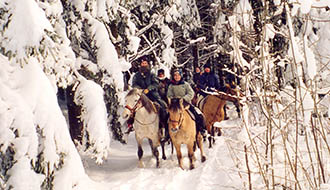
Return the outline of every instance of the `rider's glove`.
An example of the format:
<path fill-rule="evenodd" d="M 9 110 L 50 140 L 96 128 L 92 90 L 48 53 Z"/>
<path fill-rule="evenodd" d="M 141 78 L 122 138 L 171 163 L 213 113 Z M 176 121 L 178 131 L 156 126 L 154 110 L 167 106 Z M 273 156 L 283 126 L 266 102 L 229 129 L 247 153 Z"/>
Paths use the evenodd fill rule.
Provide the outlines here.
<path fill-rule="evenodd" d="M 148 94 L 149 92 L 149 90 L 148 89 L 144 89 L 143 92 L 144 94 Z"/>

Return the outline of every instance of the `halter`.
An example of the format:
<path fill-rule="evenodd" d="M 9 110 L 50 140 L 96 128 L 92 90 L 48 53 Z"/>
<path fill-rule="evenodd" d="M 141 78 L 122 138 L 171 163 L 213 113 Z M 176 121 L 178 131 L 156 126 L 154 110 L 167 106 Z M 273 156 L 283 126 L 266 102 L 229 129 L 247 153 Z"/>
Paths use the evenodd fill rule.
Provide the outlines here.
<path fill-rule="evenodd" d="M 174 120 L 171 120 L 171 118 L 169 118 L 169 122 L 174 123 L 178 123 L 179 127 L 179 131 L 180 130 L 183 122 L 183 113 L 181 110 L 179 120 L 178 121 Z"/>
<path fill-rule="evenodd" d="M 138 122 L 139 124 L 144 125 L 149 125 L 153 124 L 156 120 L 157 119 L 157 115 L 156 115 L 154 120 L 152 122 L 148 123 L 147 124 L 143 123 L 135 118 L 135 114 L 138 109 L 143 107 L 144 106 L 139 107 L 139 105 L 141 102 L 141 95 L 137 102 L 132 109 L 129 105 L 125 105 L 125 108 L 129 110 L 130 111 L 132 116 L 133 116 L 134 120 Z"/>
<path fill-rule="evenodd" d="M 125 108 L 129 110 L 134 117 L 137 110 L 139 107 L 138 106 L 141 102 L 141 95 L 137 102 L 132 109 L 129 105 L 125 105 Z"/>

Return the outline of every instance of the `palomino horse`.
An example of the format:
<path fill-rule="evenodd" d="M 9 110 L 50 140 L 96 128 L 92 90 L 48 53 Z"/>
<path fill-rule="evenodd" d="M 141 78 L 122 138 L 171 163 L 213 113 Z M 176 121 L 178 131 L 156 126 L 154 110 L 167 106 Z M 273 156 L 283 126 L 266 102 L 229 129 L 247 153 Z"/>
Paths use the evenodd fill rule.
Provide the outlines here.
<path fill-rule="evenodd" d="M 207 159 L 204 155 L 203 144 L 203 140 L 201 135 L 199 132 L 196 137 L 196 128 L 194 120 L 192 119 L 187 110 L 183 105 L 183 99 L 170 99 L 169 102 L 169 106 L 168 110 L 169 114 L 169 119 L 168 124 L 170 137 L 173 144 L 176 150 L 179 167 L 180 166 L 183 170 L 182 161 L 181 144 L 186 144 L 188 151 L 188 156 L 190 160 L 190 169 L 194 169 L 194 163 L 196 159 L 194 153 L 196 146 L 196 140 L 197 138 L 198 147 L 200 148 L 201 156 L 201 161 L 203 162 Z"/>
<path fill-rule="evenodd" d="M 217 91 L 218 92 L 212 92 L 204 98 L 199 99 L 197 102 L 196 106 L 203 112 L 205 119 L 207 130 L 210 135 L 208 138 L 209 142 L 209 148 L 211 148 L 213 143 L 215 142 L 215 141 L 214 137 L 216 132 L 218 133 L 218 137 L 221 133 L 221 131 L 216 131 L 221 129 L 215 129 L 213 125 L 215 122 L 219 122 L 224 120 L 225 115 L 225 111 L 224 108 L 226 104 L 226 101 L 231 101 L 236 105 L 240 104 L 239 103 L 238 91 L 236 89 L 232 89 L 228 84 L 225 87 L 225 92 L 226 93 Z"/>
<path fill-rule="evenodd" d="M 127 93 L 125 100 L 126 102 L 125 109 L 123 113 L 123 119 L 127 118 L 133 115 L 134 119 L 133 127 L 135 131 L 135 137 L 137 142 L 138 148 L 139 167 L 143 167 L 142 157 L 143 155 L 142 143 L 144 138 L 148 139 L 152 152 L 157 162 L 155 167 L 159 167 L 159 158 L 158 146 L 161 144 L 163 153 L 163 159 L 166 159 L 164 148 L 164 144 L 165 143 L 160 143 L 159 118 L 156 107 L 146 95 L 141 92 L 143 91 L 138 89 L 134 88 Z"/>

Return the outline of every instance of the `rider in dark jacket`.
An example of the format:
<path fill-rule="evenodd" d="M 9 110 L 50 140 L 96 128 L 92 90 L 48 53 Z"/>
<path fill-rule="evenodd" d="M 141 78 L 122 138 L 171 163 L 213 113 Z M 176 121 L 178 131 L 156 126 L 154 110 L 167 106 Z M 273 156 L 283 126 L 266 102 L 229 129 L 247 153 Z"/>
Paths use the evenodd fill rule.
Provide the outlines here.
<path fill-rule="evenodd" d="M 169 79 L 165 76 L 164 69 L 159 69 L 157 73 L 157 75 L 159 82 L 159 93 L 162 99 L 167 103 L 167 94 L 168 86 L 169 86 L 171 82 L 170 79 Z"/>
<path fill-rule="evenodd" d="M 167 126 L 166 128 L 167 119 L 166 104 L 161 98 L 158 91 L 159 89 L 159 82 L 155 74 L 151 73 L 150 66 L 147 58 L 145 57 L 141 59 L 141 61 L 139 71 L 134 76 L 132 82 L 132 87 L 135 88 L 143 89 L 143 93 L 152 101 L 157 102 L 160 106 L 159 114 L 160 118 L 160 127 L 165 127 L 166 130 Z"/>
<path fill-rule="evenodd" d="M 218 90 L 220 89 L 220 85 L 218 76 L 212 72 L 211 71 L 211 67 L 208 63 L 204 65 L 204 73 L 201 75 L 200 80 L 198 86 L 199 89 L 202 89 L 208 91 Z M 204 93 L 203 95 L 205 95 Z"/>

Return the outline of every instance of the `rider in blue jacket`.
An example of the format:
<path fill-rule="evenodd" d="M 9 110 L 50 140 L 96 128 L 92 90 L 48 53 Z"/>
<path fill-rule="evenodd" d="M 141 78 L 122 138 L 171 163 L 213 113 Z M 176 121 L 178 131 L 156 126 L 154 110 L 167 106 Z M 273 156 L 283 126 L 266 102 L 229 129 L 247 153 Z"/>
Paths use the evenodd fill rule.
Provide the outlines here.
<path fill-rule="evenodd" d="M 204 73 L 201 75 L 199 83 L 199 88 L 207 91 L 211 91 L 218 90 L 220 89 L 220 85 L 218 76 L 213 72 L 211 71 L 211 67 L 208 63 L 204 65 Z"/>

